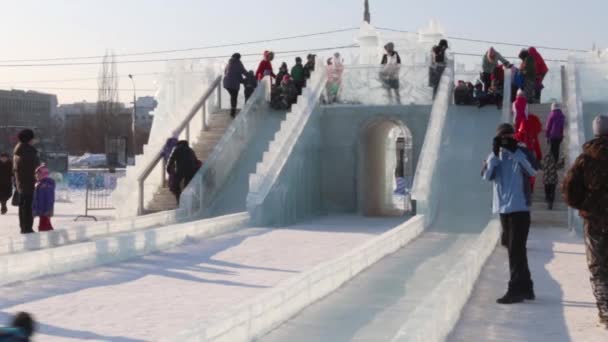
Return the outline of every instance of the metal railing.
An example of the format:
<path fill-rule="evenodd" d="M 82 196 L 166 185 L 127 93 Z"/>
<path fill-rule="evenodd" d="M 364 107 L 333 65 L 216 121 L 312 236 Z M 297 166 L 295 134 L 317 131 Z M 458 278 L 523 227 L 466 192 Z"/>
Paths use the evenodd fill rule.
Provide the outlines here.
<path fill-rule="evenodd" d="M 195 104 L 188 114 L 172 133 L 172 137 L 179 137 L 183 132 L 185 135 L 185 140 L 190 141 L 190 124 L 199 112 L 201 113 L 202 127 L 203 131 L 207 131 L 209 128 L 207 122 L 207 102 L 214 92 L 217 92 L 217 102 L 218 108 L 221 108 L 222 76 L 218 76 L 210 85 L 209 87 L 201 97 Z M 166 167 L 166 163 L 162 153 L 164 148 L 161 148 L 155 155 L 154 157 L 143 170 L 137 180 L 138 184 L 138 198 L 137 215 L 143 215 L 145 211 L 144 208 L 144 184 L 146 180 L 161 161 L 163 169 L 161 173 L 162 176 L 161 187 L 166 185 L 165 171 Z"/>

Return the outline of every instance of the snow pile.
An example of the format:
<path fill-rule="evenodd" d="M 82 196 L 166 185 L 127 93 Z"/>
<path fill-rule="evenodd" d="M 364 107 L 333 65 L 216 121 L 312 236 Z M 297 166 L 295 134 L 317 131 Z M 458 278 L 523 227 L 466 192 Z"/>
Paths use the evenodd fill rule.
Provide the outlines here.
<path fill-rule="evenodd" d="M 103 167 L 107 165 L 106 160 L 106 154 L 94 154 L 86 153 L 81 156 L 69 156 L 69 169 L 76 168 L 94 168 Z"/>

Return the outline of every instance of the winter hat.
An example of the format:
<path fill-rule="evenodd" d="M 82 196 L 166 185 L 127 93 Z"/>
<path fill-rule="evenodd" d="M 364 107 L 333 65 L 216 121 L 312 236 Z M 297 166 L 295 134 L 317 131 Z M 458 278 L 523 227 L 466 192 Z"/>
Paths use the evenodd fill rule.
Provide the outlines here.
<path fill-rule="evenodd" d="M 384 50 L 390 51 L 388 50 L 393 50 L 394 48 L 394 43 L 392 42 L 387 43 L 384 47 L 386 49 Z"/>
<path fill-rule="evenodd" d="M 36 174 L 40 179 L 47 178 L 49 175 L 49 170 L 46 165 L 47 164 L 42 164 L 35 170 Z"/>
<path fill-rule="evenodd" d="M 523 60 L 527 58 L 529 55 L 529 51 L 526 49 L 522 49 L 520 52 L 518 57 Z"/>
<path fill-rule="evenodd" d="M 450 46 L 448 46 L 448 41 L 445 39 L 441 39 L 439 43 L 440 48 L 441 47 L 445 47 L 446 49 Z"/>
<path fill-rule="evenodd" d="M 24 332 L 27 337 L 29 337 L 33 335 L 36 329 L 36 324 L 34 320 L 31 315 L 25 312 L 19 312 L 14 318 L 11 324 L 11 326 L 15 328 L 20 328 Z"/>
<path fill-rule="evenodd" d="M 18 133 L 18 140 L 22 143 L 28 143 L 34 139 L 34 132 L 30 129 L 24 129 Z"/>
<path fill-rule="evenodd" d="M 496 56 L 496 52 L 494 48 L 492 47 L 490 47 L 487 53 L 487 56 L 488 60 L 493 62 L 494 61 Z"/>
<path fill-rule="evenodd" d="M 241 54 L 239 53 L 234 53 L 232 56 L 233 59 L 237 59 L 240 60 L 241 58 Z"/>
<path fill-rule="evenodd" d="M 553 104 L 552 102 L 551 109 L 553 111 L 559 109 L 561 109 L 561 105 L 559 103 L 555 102 Z"/>
<path fill-rule="evenodd" d="M 514 126 L 508 123 L 503 123 L 498 126 L 496 132 L 496 136 L 500 136 L 508 134 L 515 134 L 515 131 Z"/>
<path fill-rule="evenodd" d="M 608 116 L 604 115 L 598 115 L 593 121 L 593 132 L 596 137 L 603 136 L 608 136 Z"/>
<path fill-rule="evenodd" d="M 300 57 L 296 57 L 295 59 L 296 63 L 301 63 L 302 62 L 302 58 Z"/>

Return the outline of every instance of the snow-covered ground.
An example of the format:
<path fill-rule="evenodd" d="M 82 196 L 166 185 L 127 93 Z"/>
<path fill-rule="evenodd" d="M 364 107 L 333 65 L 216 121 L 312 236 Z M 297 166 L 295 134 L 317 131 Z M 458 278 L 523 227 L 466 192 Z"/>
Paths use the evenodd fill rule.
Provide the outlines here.
<path fill-rule="evenodd" d="M 0 287 L 0 322 L 4 322 L 10 314 L 23 310 L 33 313 L 40 322 L 41 333 L 35 341 L 67 341 L 86 340 L 109 341 L 142 341 L 154 340 L 177 332 L 209 318 L 220 311 L 243 302 L 275 286 L 280 282 L 331 259 L 340 256 L 402 222 L 403 218 L 377 219 L 354 216 L 330 216 L 283 229 L 251 228 L 206 240 L 194 241 L 171 250 L 111 266 L 94 268 L 89 270 L 34 280 Z"/>
<path fill-rule="evenodd" d="M 74 221 L 77 217 L 85 213 L 85 190 L 72 190 L 65 192 L 59 189 L 56 194 L 58 199 L 55 205 L 54 217 L 52 219 L 53 226 L 57 229 L 67 228 L 77 223 L 81 223 L 86 220 L 90 221 L 93 219 L 83 219 L 79 222 Z M 18 214 L 18 207 L 9 206 L 9 210 L 7 214 L 0 217 L 0 238 L 19 235 L 20 233 Z M 114 214 L 114 210 L 105 210 L 103 211 L 90 211 L 88 215 L 95 216 L 100 221 L 111 220 L 115 218 Z M 34 230 L 37 231 L 38 223 L 38 218 L 34 219 Z"/>
<path fill-rule="evenodd" d="M 530 266 L 535 286 L 537 300 L 509 306 L 502 306 L 495 303 L 496 299 L 504 294 L 508 277 L 508 264 L 506 250 L 499 247 L 488 261 L 471 298 L 464 311 L 460 321 L 448 340 L 450 342 L 490 341 L 494 342 L 531 341 L 540 341 L 563 342 L 569 341 L 592 342 L 608 341 L 608 331 L 597 326 L 597 311 L 591 290 L 583 240 L 570 234 L 567 230 L 556 228 L 533 228 L 528 245 Z"/>

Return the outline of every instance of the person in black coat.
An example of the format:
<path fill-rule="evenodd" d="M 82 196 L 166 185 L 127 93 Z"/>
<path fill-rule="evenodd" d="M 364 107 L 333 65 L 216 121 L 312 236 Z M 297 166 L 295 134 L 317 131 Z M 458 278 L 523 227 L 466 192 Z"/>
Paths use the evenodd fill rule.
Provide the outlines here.
<path fill-rule="evenodd" d="M 231 58 L 225 70 L 224 76 L 223 83 L 224 88 L 228 91 L 230 95 L 231 109 L 231 115 L 233 118 L 236 116 L 238 95 L 240 88 L 241 84 L 244 80 L 244 78 L 247 74 L 247 71 L 241 61 L 241 55 L 238 53 L 234 53 Z"/>
<path fill-rule="evenodd" d="M 15 183 L 19 196 L 19 221 L 22 234 L 34 233 L 33 228 L 33 216 L 32 209 L 35 186 L 36 181 L 35 176 L 35 170 L 41 164 L 38 156 L 38 152 L 33 145 L 35 136 L 33 131 L 29 129 L 24 129 L 18 135 L 19 142 L 15 148 L 13 154 L 13 172 L 15 179 Z"/>
<path fill-rule="evenodd" d="M 167 165 L 167 172 L 173 175 L 173 178 L 169 185 L 171 191 L 175 196 L 178 203 L 182 192 L 192 179 L 197 172 L 199 163 L 195 153 L 189 146 L 188 141 L 183 140 L 178 142 L 172 152 Z"/>
<path fill-rule="evenodd" d="M 7 209 L 6 202 L 11 198 L 13 190 L 13 169 L 12 162 L 9 157 L 9 155 L 5 153 L 1 153 L 0 156 L 0 214 L 3 215 L 7 213 Z"/>

